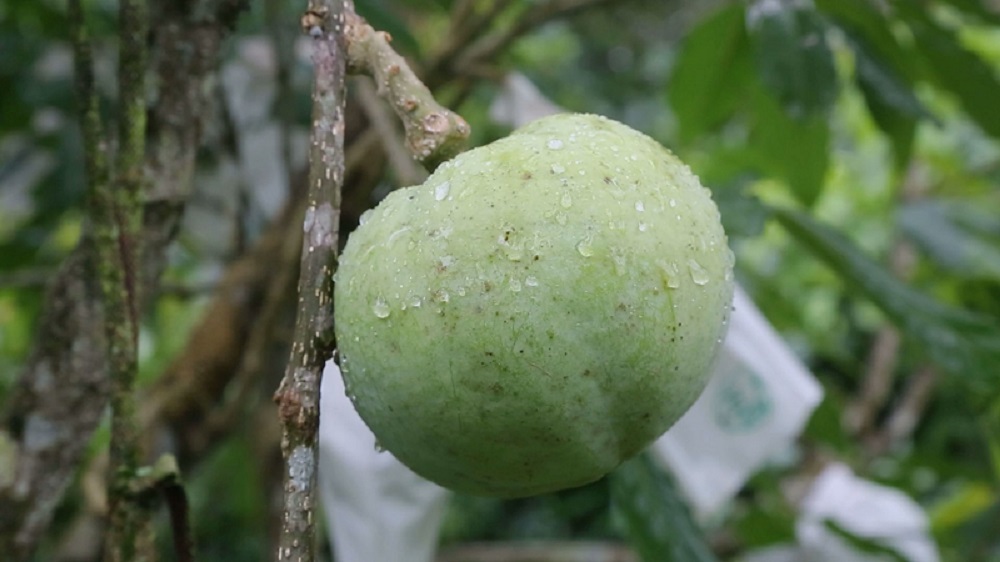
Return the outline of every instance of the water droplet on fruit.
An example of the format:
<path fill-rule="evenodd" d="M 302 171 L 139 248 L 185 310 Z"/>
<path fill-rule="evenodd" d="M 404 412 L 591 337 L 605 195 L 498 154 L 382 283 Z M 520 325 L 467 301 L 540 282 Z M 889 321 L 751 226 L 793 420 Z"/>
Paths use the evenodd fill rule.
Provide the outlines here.
<path fill-rule="evenodd" d="M 666 261 L 662 259 L 658 259 L 656 263 L 662 270 L 667 287 L 671 289 L 675 289 L 680 287 L 680 273 L 679 268 L 676 263 Z"/>
<path fill-rule="evenodd" d="M 502 231 L 497 238 L 497 243 L 506 257 L 512 261 L 519 261 L 523 258 L 524 252 L 524 244 L 523 240 L 518 240 L 517 235 L 513 227 L 509 225 L 504 225 Z"/>
<path fill-rule="evenodd" d="M 367 223 L 373 213 L 372 209 L 368 209 L 361 214 L 359 218 L 359 225 L 363 225 Z"/>
<path fill-rule="evenodd" d="M 385 452 L 386 449 L 382 445 L 377 438 L 374 443 L 374 448 L 376 452 L 380 453 Z"/>
<path fill-rule="evenodd" d="M 567 215 L 564 213 L 560 211 L 555 213 L 555 218 L 558 224 L 562 225 L 566 225 L 567 223 Z"/>
<path fill-rule="evenodd" d="M 388 246 L 392 244 L 396 238 L 400 236 L 405 233 L 412 228 L 408 226 L 399 229 L 393 232 L 387 239 L 385 245 Z"/>
<path fill-rule="evenodd" d="M 501 246 L 507 259 L 514 261 L 520 261 L 523 257 L 523 248 L 519 245 L 513 245 L 506 243 L 501 243 Z"/>
<path fill-rule="evenodd" d="M 532 276 L 527 276 L 525 279 L 524 284 L 527 286 L 531 287 L 535 287 L 539 286 L 539 283 L 536 277 Z"/>
<path fill-rule="evenodd" d="M 675 199 L 670 199 L 669 202 L 670 207 L 676 207 L 677 203 Z"/>
<path fill-rule="evenodd" d="M 573 202 L 571 195 L 567 193 L 563 195 L 560 201 L 561 206 L 565 208 L 571 207 Z"/>
<path fill-rule="evenodd" d="M 561 174 L 566 171 L 565 170 L 564 166 L 557 164 L 553 164 L 551 167 L 552 172 L 556 174 Z"/>
<path fill-rule="evenodd" d="M 636 211 L 639 212 L 643 212 L 645 209 L 644 205 L 642 201 L 636 201 L 635 206 Z"/>
<path fill-rule="evenodd" d="M 522 289 L 522 285 L 520 281 L 512 278 L 509 282 L 509 287 L 511 291 L 516 292 L 520 292 Z"/>
<path fill-rule="evenodd" d="M 447 239 L 453 231 L 453 227 L 449 224 L 440 227 L 431 232 L 431 237 L 436 239 L 441 238 Z"/>
<path fill-rule="evenodd" d="M 560 150 L 563 146 L 563 142 L 558 139 L 550 139 L 547 143 L 547 148 L 554 150 Z"/>
<path fill-rule="evenodd" d="M 613 249 L 611 253 L 612 258 L 616 274 L 620 276 L 625 274 L 627 270 L 626 263 L 626 257 L 621 251 L 617 249 Z"/>
<path fill-rule="evenodd" d="M 450 191 L 450 182 L 446 181 L 436 186 L 434 192 L 434 196 L 437 201 L 441 201 L 445 199 L 448 195 Z"/>
<path fill-rule="evenodd" d="M 449 302 L 450 298 L 449 294 L 446 290 L 442 289 L 435 292 L 433 296 L 433 301 L 440 303 L 444 303 Z"/>
<path fill-rule="evenodd" d="M 648 226 L 646 223 L 640 222 L 638 226 L 638 230 L 641 232 L 645 232 L 648 228 Z"/>
<path fill-rule="evenodd" d="M 383 297 L 379 296 L 376 299 L 372 307 L 373 312 L 375 316 L 382 319 L 387 318 L 390 314 L 390 309 Z"/>
<path fill-rule="evenodd" d="M 585 257 L 589 257 L 593 256 L 594 251 L 592 245 L 593 239 L 592 235 L 588 235 L 577 243 L 576 248 L 580 255 Z"/>
<path fill-rule="evenodd" d="M 414 308 L 419 308 L 422 304 L 422 299 L 418 296 L 413 296 L 410 301 L 410 306 Z"/>
<path fill-rule="evenodd" d="M 691 277 L 695 284 L 702 286 L 706 285 L 709 280 L 709 274 L 695 259 L 689 259 L 688 264 L 690 271 Z"/>

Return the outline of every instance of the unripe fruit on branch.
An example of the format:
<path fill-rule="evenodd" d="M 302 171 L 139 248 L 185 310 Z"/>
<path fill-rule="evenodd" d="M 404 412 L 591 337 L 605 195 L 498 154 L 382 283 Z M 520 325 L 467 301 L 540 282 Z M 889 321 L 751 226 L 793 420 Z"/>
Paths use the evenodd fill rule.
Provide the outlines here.
<path fill-rule="evenodd" d="M 382 445 L 415 472 L 446 487 L 468 493 L 506 497 L 533 495 L 596 481 L 663 433 L 689 408 L 707 383 L 708 369 L 723 336 L 731 305 L 733 257 L 710 194 L 684 164 L 653 140 L 617 122 L 593 115 L 555 115 L 535 122 L 492 144 L 465 153 L 442 165 L 424 184 L 391 193 L 350 237 L 340 262 L 335 293 L 336 332 L 344 380 L 354 405 Z"/>

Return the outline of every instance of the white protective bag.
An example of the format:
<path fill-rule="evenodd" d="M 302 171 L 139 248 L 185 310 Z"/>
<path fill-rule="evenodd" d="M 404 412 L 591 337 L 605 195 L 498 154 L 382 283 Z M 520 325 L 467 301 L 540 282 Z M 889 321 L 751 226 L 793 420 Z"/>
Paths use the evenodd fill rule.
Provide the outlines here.
<path fill-rule="evenodd" d="M 416 475 L 389 453 L 377 451 L 374 436 L 357 413 L 346 394 L 340 370 L 331 360 L 325 368 L 321 390 L 321 412 L 319 436 L 319 478 L 320 496 L 337 562 L 430 562 L 434 555 L 448 495 L 446 490 Z"/>
<path fill-rule="evenodd" d="M 713 366 L 712 376 L 706 389 L 689 411 L 650 448 L 654 456 L 672 470 L 697 516 L 701 518 L 713 515 L 731 499 L 749 478 L 769 461 L 790 448 L 814 409 L 822 399 L 822 387 L 788 347 L 741 288 L 737 287 L 728 332 L 722 349 Z"/>
<path fill-rule="evenodd" d="M 939 555 L 936 544 L 931 536 L 929 519 L 919 504 L 898 489 L 885 486 L 857 477 L 849 467 L 841 463 L 833 463 L 825 468 L 815 480 L 800 508 L 800 514 L 796 524 L 796 536 L 803 559 L 818 562 L 890 562 L 893 558 L 888 555 L 862 552 L 828 526 L 828 522 L 833 523 L 854 536 L 864 538 L 891 549 L 904 557 L 909 562 L 939 562 Z"/>

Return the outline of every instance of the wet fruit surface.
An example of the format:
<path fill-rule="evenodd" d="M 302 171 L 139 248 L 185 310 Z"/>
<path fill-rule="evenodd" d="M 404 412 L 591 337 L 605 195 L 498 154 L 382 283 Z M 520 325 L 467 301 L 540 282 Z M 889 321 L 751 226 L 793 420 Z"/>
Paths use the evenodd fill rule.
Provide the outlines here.
<path fill-rule="evenodd" d="M 732 257 L 711 195 L 683 163 L 651 139 L 617 122 L 591 115 L 557 115 L 536 122 L 495 143 L 467 152 L 444 164 L 422 185 L 396 191 L 366 216 L 350 238 L 340 263 L 335 294 L 337 339 L 348 395 L 382 445 L 417 473 L 444 486 L 468 493 L 513 497 L 547 492 L 595 481 L 657 438 L 690 406 L 705 386 L 708 368 L 722 338 L 732 296 Z"/>

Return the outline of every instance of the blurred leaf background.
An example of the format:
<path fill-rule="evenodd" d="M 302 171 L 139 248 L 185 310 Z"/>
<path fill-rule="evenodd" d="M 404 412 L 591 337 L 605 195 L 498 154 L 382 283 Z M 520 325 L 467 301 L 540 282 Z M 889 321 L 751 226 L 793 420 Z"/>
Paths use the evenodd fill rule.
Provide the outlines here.
<path fill-rule="evenodd" d="M 494 57 L 463 66 L 461 54 L 441 62 L 451 39 L 449 21 L 463 10 L 485 15 L 483 34 L 510 29 L 540 5 L 566 5 L 556 0 L 357 0 L 357 9 L 376 27 L 391 32 L 394 44 L 473 127 L 475 145 L 509 132 L 489 119 L 489 107 L 510 70 L 526 74 L 552 101 L 569 110 L 604 114 L 639 128 L 675 151 L 713 190 L 737 256 L 737 276 L 761 309 L 820 379 L 827 393 L 797 447 L 796 458 L 759 473 L 719 518 L 695 524 L 668 478 L 640 458 L 609 478 L 577 490 L 513 502 L 456 496 L 441 538 L 444 547 L 477 541 L 562 540 L 628 541 L 644 560 L 735 560 L 758 549 L 794 540 L 794 507 L 785 490 L 817 457 L 841 459 L 867 478 L 902 489 L 926 508 L 944 561 L 1000 561 L 1000 6 L 988 0 L 752 0 L 748 1 L 638 0 L 593 3 L 517 33 Z M 216 115 L 200 153 L 196 186 L 178 242 L 171 250 L 165 284 L 141 330 L 143 384 L 151 386 L 181 351 L 226 269 L 273 220 L 287 197 L 289 177 L 304 166 L 303 137 L 309 114 L 309 62 L 296 28 L 301 4 L 257 0 L 245 12 L 220 61 Z M 75 244 L 81 231 L 83 186 L 80 138 L 75 125 L 65 10 L 62 2 L 10 0 L 0 5 L 0 398 L 4 398 L 29 352 L 47 281 Z M 199 552 L 205 560 L 267 560 L 274 535 L 275 481 L 259 458 L 256 420 L 229 424 L 223 439 L 185 461 Z M 84 2 L 95 34 L 101 95 L 113 97 L 116 5 L 106 0 Z M 88 492 L 83 471 L 60 510 L 39 560 L 66 560 Z M 391 166 L 378 175 L 369 205 L 399 183 Z M 883 376 L 887 394 L 864 409 L 866 382 Z M 874 355 L 889 346 L 889 371 L 874 375 Z M 263 384 L 255 399 L 265 413 L 271 389 Z M 899 415 L 911 415 L 909 426 L 893 425 Z M 275 44 L 292 56 L 276 56 Z"/>

